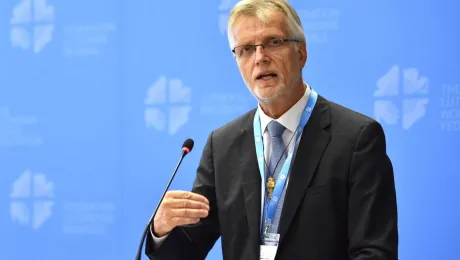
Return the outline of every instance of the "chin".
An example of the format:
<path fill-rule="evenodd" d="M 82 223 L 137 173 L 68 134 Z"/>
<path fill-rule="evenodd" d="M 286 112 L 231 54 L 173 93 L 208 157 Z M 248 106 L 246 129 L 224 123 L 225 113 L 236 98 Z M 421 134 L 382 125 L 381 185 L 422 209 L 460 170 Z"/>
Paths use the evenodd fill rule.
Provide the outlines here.
<path fill-rule="evenodd" d="M 274 91 L 269 91 L 266 89 L 261 89 L 257 88 L 254 93 L 257 99 L 261 102 L 265 103 L 269 103 L 275 100 L 276 100 L 283 94 L 281 90 L 279 89 L 278 89 Z"/>

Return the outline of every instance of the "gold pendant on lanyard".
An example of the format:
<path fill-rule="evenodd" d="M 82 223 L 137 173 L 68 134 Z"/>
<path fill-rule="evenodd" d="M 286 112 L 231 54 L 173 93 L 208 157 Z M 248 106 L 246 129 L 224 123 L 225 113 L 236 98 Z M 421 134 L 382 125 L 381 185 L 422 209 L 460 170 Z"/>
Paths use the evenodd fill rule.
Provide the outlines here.
<path fill-rule="evenodd" d="M 272 196 L 272 195 L 275 185 L 275 181 L 273 177 L 272 177 L 268 178 L 268 179 L 266 187 L 267 185 L 267 195 L 270 200 Z"/>

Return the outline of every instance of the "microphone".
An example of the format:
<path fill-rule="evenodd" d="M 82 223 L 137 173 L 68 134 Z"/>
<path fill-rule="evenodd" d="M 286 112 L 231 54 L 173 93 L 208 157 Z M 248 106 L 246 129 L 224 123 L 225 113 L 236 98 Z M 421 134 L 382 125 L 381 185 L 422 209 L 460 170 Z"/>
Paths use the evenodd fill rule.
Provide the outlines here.
<path fill-rule="evenodd" d="M 159 207 L 165 195 L 168 190 L 171 183 L 184 157 L 189 153 L 190 153 L 193 148 L 194 144 L 193 140 L 189 138 L 189 139 L 185 140 L 182 147 L 182 153 L 179 161 L 167 185 L 166 189 L 165 189 L 161 198 L 154 212 L 151 216 L 145 228 L 139 245 L 137 254 L 135 259 L 140 260 L 143 248 L 143 246 L 147 233 L 148 232 L 150 227 L 153 222 L 154 218 L 157 213 Z"/>

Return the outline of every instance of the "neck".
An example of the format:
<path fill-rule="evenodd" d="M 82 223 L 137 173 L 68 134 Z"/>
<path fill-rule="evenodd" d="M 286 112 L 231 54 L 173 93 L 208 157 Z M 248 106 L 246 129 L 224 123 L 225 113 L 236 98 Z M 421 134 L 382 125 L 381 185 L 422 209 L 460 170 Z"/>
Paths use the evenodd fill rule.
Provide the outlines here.
<path fill-rule="evenodd" d="M 260 106 L 264 113 L 270 117 L 276 119 L 280 117 L 285 113 L 301 99 L 305 92 L 305 86 L 302 81 L 300 84 L 293 89 L 289 95 L 283 95 L 275 100 L 271 100 L 270 102 L 266 103 L 260 102 Z"/>

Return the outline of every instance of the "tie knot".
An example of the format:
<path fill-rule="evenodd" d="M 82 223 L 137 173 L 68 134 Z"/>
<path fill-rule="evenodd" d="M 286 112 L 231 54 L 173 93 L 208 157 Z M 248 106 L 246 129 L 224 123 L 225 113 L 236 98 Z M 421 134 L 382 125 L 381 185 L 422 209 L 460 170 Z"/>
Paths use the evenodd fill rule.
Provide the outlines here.
<path fill-rule="evenodd" d="M 281 137 L 285 129 L 285 127 L 281 124 L 278 122 L 274 120 L 272 120 L 267 126 L 269 132 L 271 137 Z"/>

